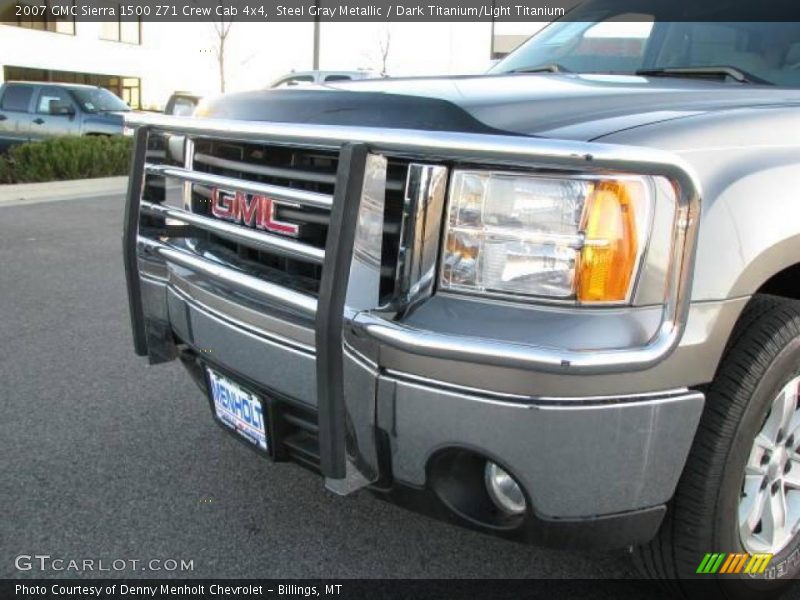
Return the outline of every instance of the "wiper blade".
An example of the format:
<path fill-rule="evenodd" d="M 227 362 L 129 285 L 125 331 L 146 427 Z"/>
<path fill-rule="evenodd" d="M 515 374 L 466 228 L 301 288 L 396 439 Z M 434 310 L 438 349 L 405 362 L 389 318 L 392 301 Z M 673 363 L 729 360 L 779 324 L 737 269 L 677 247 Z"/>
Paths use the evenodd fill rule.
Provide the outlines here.
<path fill-rule="evenodd" d="M 636 75 L 654 77 L 694 77 L 702 79 L 709 79 L 724 80 L 729 78 L 741 83 L 765 84 L 772 85 L 768 82 L 753 75 L 735 66 L 730 66 L 725 65 L 721 66 L 685 67 L 676 67 L 649 69 L 643 69 L 636 71 Z"/>
<path fill-rule="evenodd" d="M 556 73 L 570 73 L 571 71 L 556 63 L 532 67 L 524 67 L 510 70 L 506 73 L 541 73 L 545 72 Z"/>

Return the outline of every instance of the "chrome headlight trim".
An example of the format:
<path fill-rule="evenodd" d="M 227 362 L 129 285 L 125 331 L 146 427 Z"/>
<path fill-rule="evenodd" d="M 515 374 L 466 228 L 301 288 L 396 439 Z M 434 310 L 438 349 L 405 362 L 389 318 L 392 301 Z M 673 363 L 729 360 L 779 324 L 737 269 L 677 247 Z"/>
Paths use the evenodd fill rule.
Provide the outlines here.
<path fill-rule="evenodd" d="M 611 306 L 619 307 L 634 304 L 633 300 L 637 294 L 639 281 L 654 225 L 656 195 L 653 178 L 642 175 L 610 173 L 606 174 L 571 174 L 536 171 L 466 168 L 452 170 L 448 189 L 443 231 L 440 249 L 442 260 L 438 275 L 439 289 L 447 293 L 472 296 L 477 298 L 498 299 L 524 304 L 539 304 L 594 307 Z M 459 176 L 484 175 L 490 176 L 527 178 L 554 181 L 597 182 L 608 181 L 640 184 L 643 193 L 642 202 L 644 210 L 639 233 L 642 239 L 638 245 L 630 282 L 624 299 L 602 302 L 598 301 L 582 302 L 576 298 L 485 290 L 476 290 L 463 286 L 454 285 L 445 280 L 444 262 L 448 253 L 447 245 L 451 232 L 455 230 L 452 224 L 451 214 L 454 207 L 455 184 Z M 538 238 L 545 242 L 551 240 L 564 246 L 572 244 L 580 255 L 580 250 L 591 243 L 577 226 L 574 235 L 555 236 L 551 234 L 531 234 L 532 239 Z M 669 227 L 669 235 L 673 236 L 674 224 L 671 222 L 658 224 Z"/>

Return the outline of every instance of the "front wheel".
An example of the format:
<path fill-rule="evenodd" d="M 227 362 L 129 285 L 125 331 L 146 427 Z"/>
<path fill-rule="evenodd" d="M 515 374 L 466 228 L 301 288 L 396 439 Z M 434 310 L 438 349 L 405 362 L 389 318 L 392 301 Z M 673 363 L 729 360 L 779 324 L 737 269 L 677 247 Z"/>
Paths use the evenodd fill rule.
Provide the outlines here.
<path fill-rule="evenodd" d="M 661 579 L 674 590 L 691 597 L 698 588 L 703 596 L 729 599 L 778 597 L 800 573 L 800 342 L 800 301 L 756 294 L 743 311 L 713 382 L 707 387 L 705 409 L 683 473 L 658 536 L 649 544 L 634 550 L 635 563 L 646 576 Z M 700 589 L 686 579 L 702 579 L 709 582 Z"/>

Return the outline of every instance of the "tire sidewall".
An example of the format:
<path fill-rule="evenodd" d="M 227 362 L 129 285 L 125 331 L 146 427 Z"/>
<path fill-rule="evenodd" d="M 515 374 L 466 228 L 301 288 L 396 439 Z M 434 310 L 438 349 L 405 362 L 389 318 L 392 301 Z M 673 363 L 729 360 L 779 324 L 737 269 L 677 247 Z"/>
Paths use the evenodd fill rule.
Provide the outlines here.
<path fill-rule="evenodd" d="M 741 543 L 738 531 L 738 508 L 746 463 L 749 457 L 756 434 L 760 431 L 773 401 L 779 392 L 789 381 L 800 373 L 800 337 L 795 337 L 781 349 L 763 373 L 750 396 L 734 434 L 722 475 L 715 519 L 715 546 L 707 551 L 748 552 Z M 719 577 L 729 595 L 734 598 L 750 596 L 752 592 L 764 591 L 781 587 L 800 573 L 800 534 L 779 553 L 774 556 L 764 574 L 754 576 L 743 573 L 739 576 L 723 575 Z"/>

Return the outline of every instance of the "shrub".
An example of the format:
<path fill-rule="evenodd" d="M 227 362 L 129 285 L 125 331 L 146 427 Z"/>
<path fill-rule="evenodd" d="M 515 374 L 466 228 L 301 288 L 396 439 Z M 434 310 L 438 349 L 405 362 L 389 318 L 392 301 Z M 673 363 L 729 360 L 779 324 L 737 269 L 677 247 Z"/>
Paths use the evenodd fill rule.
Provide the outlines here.
<path fill-rule="evenodd" d="M 0 155 L 0 183 L 27 183 L 91 178 L 124 175 L 128 172 L 132 147 L 132 138 L 120 136 L 84 136 L 51 138 L 38 142 L 27 143 L 12 147 L 6 155 Z"/>

